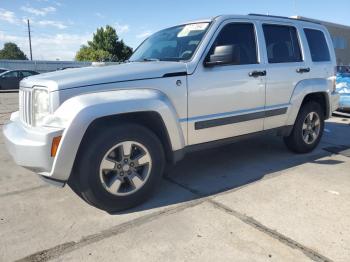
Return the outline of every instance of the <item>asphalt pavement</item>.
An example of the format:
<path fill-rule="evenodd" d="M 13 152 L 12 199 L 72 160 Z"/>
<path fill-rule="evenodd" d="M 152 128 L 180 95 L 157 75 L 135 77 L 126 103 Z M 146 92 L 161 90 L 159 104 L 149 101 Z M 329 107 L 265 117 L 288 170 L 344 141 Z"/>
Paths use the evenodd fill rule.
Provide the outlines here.
<path fill-rule="evenodd" d="M 117 214 L 109 214 L 88 205 L 75 195 L 69 187 L 59 188 L 48 185 L 33 173 L 15 165 L 6 151 L 2 135 L 0 135 L 0 261 L 211 261 L 350 261 L 350 119 L 345 116 L 328 119 L 320 146 L 311 154 L 297 155 L 287 150 L 280 138 L 272 136 L 259 137 L 218 148 L 190 154 L 170 171 L 151 200 L 139 207 Z M 17 110 L 18 93 L 0 93 L 0 127 L 8 120 L 10 113 Z"/>

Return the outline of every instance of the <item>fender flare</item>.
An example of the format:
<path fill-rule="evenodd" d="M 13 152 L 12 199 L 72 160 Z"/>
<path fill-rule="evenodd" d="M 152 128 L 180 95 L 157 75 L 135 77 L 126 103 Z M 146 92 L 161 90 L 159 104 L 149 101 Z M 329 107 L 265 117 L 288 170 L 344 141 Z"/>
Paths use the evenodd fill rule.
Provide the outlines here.
<path fill-rule="evenodd" d="M 306 96 L 313 93 L 323 93 L 325 97 L 326 105 L 326 112 L 328 117 L 329 115 L 330 107 L 330 103 L 329 99 L 332 82 L 328 80 L 321 78 L 316 78 L 314 79 L 308 79 L 300 81 L 295 87 L 289 102 L 291 104 L 287 120 L 285 125 L 293 125 L 296 119 L 303 101 Z"/>
<path fill-rule="evenodd" d="M 184 134 L 179 123 L 177 113 L 173 105 L 167 96 L 163 93 L 157 90 L 149 89 L 137 89 L 133 90 L 118 90 L 84 94 L 70 98 L 61 105 L 55 113 L 49 124 L 54 125 L 59 122 L 64 129 L 61 141 L 53 165 L 50 176 L 58 180 L 67 181 L 71 173 L 77 153 L 84 135 L 92 122 L 97 119 L 104 117 L 128 113 L 145 112 L 155 112 L 160 115 L 168 132 L 171 146 L 173 151 L 184 148 L 185 144 Z"/>

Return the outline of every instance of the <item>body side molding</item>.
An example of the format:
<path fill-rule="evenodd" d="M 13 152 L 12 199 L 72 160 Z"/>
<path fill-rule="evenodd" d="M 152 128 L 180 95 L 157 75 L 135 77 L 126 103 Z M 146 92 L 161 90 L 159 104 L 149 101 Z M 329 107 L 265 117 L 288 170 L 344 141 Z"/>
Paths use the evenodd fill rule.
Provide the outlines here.
<path fill-rule="evenodd" d="M 195 122 L 195 130 L 198 130 L 208 128 L 225 125 L 231 124 L 248 121 L 254 120 L 262 118 L 275 116 L 279 115 L 286 114 L 288 107 L 284 107 L 282 108 L 274 109 L 257 112 L 251 113 L 232 116 L 207 120 Z"/>

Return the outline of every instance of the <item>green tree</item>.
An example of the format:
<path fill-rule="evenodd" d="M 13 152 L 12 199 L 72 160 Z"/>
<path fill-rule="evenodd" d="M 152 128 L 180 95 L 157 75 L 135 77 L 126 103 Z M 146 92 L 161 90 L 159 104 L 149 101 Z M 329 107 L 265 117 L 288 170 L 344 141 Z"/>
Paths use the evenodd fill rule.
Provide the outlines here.
<path fill-rule="evenodd" d="M 128 59 L 132 53 L 132 49 L 123 42 L 123 40 L 119 40 L 116 30 L 111 26 L 107 25 L 104 29 L 103 27 L 97 29 L 96 33 L 94 33 L 92 41 L 88 41 L 88 45 L 82 45 L 80 49 L 76 55 L 76 60 L 81 61 L 103 61 L 120 62 L 124 61 Z"/>
<path fill-rule="evenodd" d="M 80 49 L 76 55 L 76 60 L 81 61 L 109 61 L 110 57 L 110 53 L 109 53 L 106 51 L 100 49 L 96 50 L 90 47 L 83 45 Z"/>
<path fill-rule="evenodd" d="M 0 59 L 21 60 L 28 60 L 28 59 L 21 49 L 14 43 L 8 42 L 9 43 L 5 43 L 3 49 L 0 50 Z"/>

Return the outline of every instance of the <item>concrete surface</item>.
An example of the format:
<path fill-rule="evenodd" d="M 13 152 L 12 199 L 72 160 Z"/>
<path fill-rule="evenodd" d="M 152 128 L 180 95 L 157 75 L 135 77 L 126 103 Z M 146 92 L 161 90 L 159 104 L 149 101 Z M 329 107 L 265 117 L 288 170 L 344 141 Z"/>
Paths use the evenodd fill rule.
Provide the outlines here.
<path fill-rule="evenodd" d="M 325 133 L 320 146 L 312 153 L 304 155 L 295 155 L 286 150 L 280 138 L 270 136 L 260 137 L 219 148 L 192 154 L 178 164 L 167 176 L 152 199 L 140 207 L 118 214 L 111 215 L 87 205 L 67 187 L 61 189 L 47 185 L 34 174 L 14 164 L 5 150 L 1 134 L 0 144 L 0 261 L 170 261 L 350 261 L 350 159 L 344 155 L 331 153 L 330 147 L 350 148 L 350 118 L 338 117 L 327 121 Z M 0 93 L 0 128 L 9 116 L 10 112 L 17 110 L 17 94 Z"/>

